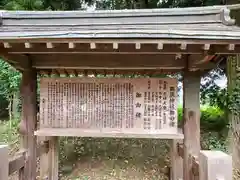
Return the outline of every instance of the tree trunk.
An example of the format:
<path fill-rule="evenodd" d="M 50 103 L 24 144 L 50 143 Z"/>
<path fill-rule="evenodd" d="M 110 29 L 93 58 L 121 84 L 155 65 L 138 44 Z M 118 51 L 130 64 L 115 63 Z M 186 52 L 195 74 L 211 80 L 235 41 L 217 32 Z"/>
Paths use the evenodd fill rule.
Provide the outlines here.
<path fill-rule="evenodd" d="M 13 94 L 12 105 L 12 118 L 14 119 L 19 118 L 18 106 L 19 102 L 19 96 L 18 92 L 16 92 Z"/>
<path fill-rule="evenodd" d="M 230 112 L 228 112 L 229 124 L 230 122 L 229 134 L 230 146 L 229 150 L 232 154 L 233 160 L 233 164 L 234 168 L 239 169 L 240 169 L 240 117 Z M 227 67 L 228 87 L 228 91 L 230 95 L 231 93 L 236 86 L 237 80 L 238 70 L 240 66 L 240 55 L 235 56 L 237 57 L 230 57 L 227 62 Z"/>
<path fill-rule="evenodd" d="M 8 99 L 9 104 L 8 105 L 8 110 L 9 118 L 10 130 L 12 127 L 12 101 L 13 99 L 11 94 Z"/>

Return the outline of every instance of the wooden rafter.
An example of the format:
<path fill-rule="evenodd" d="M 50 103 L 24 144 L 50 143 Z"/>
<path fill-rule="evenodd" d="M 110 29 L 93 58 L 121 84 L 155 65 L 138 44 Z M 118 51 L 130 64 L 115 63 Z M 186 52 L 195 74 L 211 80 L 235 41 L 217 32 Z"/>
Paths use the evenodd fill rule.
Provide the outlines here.
<path fill-rule="evenodd" d="M 193 44 L 189 44 L 184 41 L 179 45 L 176 43 L 165 43 L 161 42 L 155 43 L 154 41 L 151 43 L 137 42 L 125 43 L 121 43 L 117 41 L 114 41 L 110 43 L 98 43 L 89 41 L 84 43 L 76 43 L 72 42 L 66 43 L 54 43 L 50 42 L 42 43 L 36 43 L 28 42 L 18 43 L 20 42 L 15 43 L 3 42 L 0 46 L 0 53 L 19 54 L 179 54 L 210 54 L 233 54 L 240 53 L 240 44 L 230 43 L 221 44 L 213 43 L 214 44 L 206 43 L 202 44 L 198 42 L 199 43 Z"/>

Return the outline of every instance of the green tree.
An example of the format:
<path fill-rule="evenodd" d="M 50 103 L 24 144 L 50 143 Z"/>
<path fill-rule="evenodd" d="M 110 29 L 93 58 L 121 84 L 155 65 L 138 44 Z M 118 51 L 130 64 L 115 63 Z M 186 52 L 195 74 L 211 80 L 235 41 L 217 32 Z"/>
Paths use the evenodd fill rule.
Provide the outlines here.
<path fill-rule="evenodd" d="M 9 103 L 8 108 L 10 120 L 11 120 L 13 115 L 13 111 L 17 111 L 12 107 L 16 107 L 16 105 L 14 103 L 17 101 L 14 101 L 19 91 L 20 78 L 21 76 L 19 72 L 17 71 L 7 63 L 1 60 L 0 61 L 0 96 L 6 99 Z"/>
<path fill-rule="evenodd" d="M 9 1 L 7 0 L 3 6 L 4 6 L 4 9 L 11 10 L 43 10 L 43 1 L 41 0 L 9 0 Z"/>

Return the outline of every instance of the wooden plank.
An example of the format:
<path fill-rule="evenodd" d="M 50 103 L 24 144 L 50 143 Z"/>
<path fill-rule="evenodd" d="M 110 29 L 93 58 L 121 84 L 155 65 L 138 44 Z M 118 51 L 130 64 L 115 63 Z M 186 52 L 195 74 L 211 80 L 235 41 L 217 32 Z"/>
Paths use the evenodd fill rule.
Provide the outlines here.
<path fill-rule="evenodd" d="M 112 71 L 114 70 L 115 71 L 117 75 L 131 75 L 135 74 L 142 75 L 153 75 L 174 74 L 180 71 L 177 69 L 162 69 L 160 70 L 155 68 L 153 69 L 145 68 L 147 69 L 127 69 L 129 68 L 123 69 L 113 68 L 101 69 L 97 68 L 95 71 L 97 74 L 102 75 L 112 75 Z M 78 77 L 78 75 L 84 75 L 84 69 L 71 69 L 67 68 L 68 69 L 65 69 L 70 71 L 69 74 Z M 64 74 L 64 71 L 62 71 L 66 68 L 58 68 L 56 69 L 51 69 L 52 74 L 59 76 Z M 44 75 L 48 69 L 40 69 L 42 70 L 38 70 L 38 74 Z"/>
<path fill-rule="evenodd" d="M 181 141 L 183 140 L 171 140 L 171 145 L 170 149 L 171 148 L 170 152 L 171 164 L 171 176 L 170 180 L 178 180 L 183 178 L 183 161 L 181 156 L 179 155 L 178 150 L 178 144 L 183 142 Z"/>
<path fill-rule="evenodd" d="M 149 39 L 145 38 L 121 39 L 112 38 L 104 39 L 96 39 L 86 38 L 82 39 L 76 38 L 71 38 L 69 41 L 69 38 L 60 38 L 62 39 L 56 38 L 37 38 L 31 39 L 24 37 L 18 39 L 14 39 L 0 40 L 0 42 L 17 43 L 22 43 L 26 42 L 26 38 L 29 42 L 34 43 L 45 43 L 50 41 L 53 43 L 63 43 L 68 44 L 69 42 L 73 42 L 77 44 L 88 44 L 92 42 L 94 42 L 98 44 L 100 43 L 109 44 L 116 42 L 120 44 L 133 44 L 137 43 L 146 44 L 159 44 L 160 41 L 163 45 L 169 44 L 173 44 L 178 46 L 178 45 L 183 43 L 191 45 L 198 45 L 200 44 L 201 46 L 205 44 L 219 45 L 223 45 L 234 44 L 239 45 L 240 43 L 238 40 L 228 39 L 230 40 L 225 40 L 205 39 L 186 39 L 182 38 L 176 39 L 167 39 L 159 38 Z"/>
<path fill-rule="evenodd" d="M 15 172 L 20 170 L 20 169 L 24 167 L 25 163 L 25 153 L 22 154 L 14 157 L 9 160 L 9 175 L 10 175 Z"/>
<path fill-rule="evenodd" d="M 54 137 L 48 137 L 44 136 L 46 137 L 40 137 L 41 141 L 41 145 L 40 152 L 41 150 L 40 161 L 40 179 L 51 179 L 52 174 L 52 170 L 50 169 L 55 168 L 50 166 L 57 166 L 54 164 L 52 164 L 52 153 L 53 155 L 52 148 L 52 142 L 50 141 L 54 141 Z M 59 178 L 54 178 L 57 179 Z"/>
<path fill-rule="evenodd" d="M 193 165 L 192 167 L 192 171 L 195 176 L 199 176 L 199 162 L 197 157 L 193 156 L 191 156 L 191 160 Z M 178 155 L 183 158 L 184 158 L 184 150 L 182 144 L 180 144 L 178 143 L 177 147 Z"/>
<path fill-rule="evenodd" d="M 159 79 L 153 78 L 137 78 L 133 79 L 129 78 L 75 78 L 42 78 L 40 82 L 40 89 L 41 93 L 40 98 L 40 122 L 41 127 L 50 128 L 78 128 L 83 130 L 90 129 L 101 129 L 103 133 L 106 131 L 111 131 L 123 133 L 127 131 L 140 133 L 142 132 L 154 134 L 163 133 L 176 134 L 177 130 L 177 80 L 172 78 L 163 78 Z M 68 95 L 71 101 L 67 100 L 63 95 L 62 92 L 69 92 Z M 56 102 L 55 99 L 62 99 L 64 103 Z M 90 96 L 86 95 L 91 91 L 96 92 Z M 75 113 L 63 113 L 67 110 Z M 124 120 L 120 118 L 119 114 L 125 117 Z M 91 98 L 95 98 L 95 102 L 93 104 Z M 96 71 L 91 71 L 92 75 L 94 75 Z M 50 86 L 53 82 L 57 86 Z M 88 114 L 86 116 L 86 106 L 88 110 Z M 112 87 L 107 91 L 106 87 Z M 81 96 L 81 100 L 79 100 L 79 93 Z M 162 106 L 164 111 L 159 108 Z M 116 75 L 113 71 L 113 76 Z M 120 97 L 116 99 L 115 96 Z M 50 108 L 52 107 L 59 107 L 57 108 Z M 92 84 L 90 88 L 89 84 Z M 148 94 L 144 93 L 148 91 Z"/>
<path fill-rule="evenodd" d="M 193 156 L 192 157 L 192 172 L 195 177 L 199 177 L 199 160 L 198 159 L 200 158 Z"/>
<path fill-rule="evenodd" d="M 79 69 L 106 69 L 111 68 L 124 69 L 126 68 L 131 69 L 147 69 L 151 68 L 160 69 L 180 69 L 185 67 L 184 61 L 178 60 L 177 62 L 175 59 L 175 55 L 158 55 L 130 54 L 126 55 L 100 54 L 85 54 L 80 56 L 76 54 L 61 54 L 63 55 L 52 54 L 51 56 L 42 54 L 40 55 L 32 55 L 33 63 L 34 67 L 43 69 L 48 67 L 57 68 L 55 67 L 63 68 L 68 69 L 66 68 Z M 202 59 L 203 55 L 192 55 L 189 59 Z M 68 61 L 65 60 L 68 59 Z"/>
<path fill-rule="evenodd" d="M 184 170 L 183 179 L 186 180 L 190 180 L 194 179 L 194 175 L 192 173 L 192 169 L 193 165 L 192 160 L 192 156 L 196 156 L 197 157 L 199 156 L 200 148 L 200 96 L 199 98 L 200 90 L 200 73 L 188 72 L 187 70 L 184 74 L 183 87 L 184 99 L 183 97 L 184 110 L 183 115 L 184 113 L 184 124 L 183 128 L 184 136 L 184 145 L 183 143 L 184 153 L 183 164 Z"/>
<path fill-rule="evenodd" d="M 184 156 L 183 143 L 181 144 L 178 143 L 177 146 L 178 155 L 183 158 Z"/>
<path fill-rule="evenodd" d="M 69 49 L 74 49 L 75 47 L 75 43 L 71 42 L 69 42 L 68 45 Z"/>
<path fill-rule="evenodd" d="M 178 53 L 181 54 L 204 54 L 202 53 L 208 54 L 208 52 L 212 54 L 232 55 L 240 52 L 240 48 L 239 44 L 233 44 L 233 42 L 228 42 L 231 44 L 210 44 L 204 44 L 206 45 L 198 44 L 189 44 L 183 43 L 179 46 L 178 44 L 149 43 L 145 43 L 136 42 L 135 44 L 131 43 L 130 44 L 124 43 L 119 43 L 115 41 L 111 43 L 97 43 L 93 42 L 85 43 L 76 43 L 72 42 L 66 43 L 54 43 L 55 48 L 48 48 L 41 43 L 25 43 L 11 43 L 5 42 L 5 46 L 0 46 L 4 48 L 0 50 L 4 53 L 17 54 L 80 54 L 78 55 L 87 54 L 146 54 L 171 54 L 173 55 Z M 48 47 L 53 47 L 51 42 Z M 89 48 L 89 44 L 93 44 Z M 138 48 L 141 47 L 141 52 Z M 209 50 L 203 50 L 207 48 Z M 116 45 L 118 45 L 116 50 Z"/>
<path fill-rule="evenodd" d="M 76 129 L 70 128 L 42 128 L 36 131 L 35 130 L 35 135 L 38 136 L 62 136 L 75 137 L 73 136 L 80 137 L 105 137 L 124 138 L 144 138 L 163 139 L 183 139 L 183 134 L 179 133 L 174 133 L 176 134 L 170 133 L 162 133 L 156 134 L 150 133 L 146 134 L 133 132 L 128 132 L 124 133 L 112 131 L 106 132 L 108 131 L 103 132 L 100 130 L 83 130 L 75 128 Z"/>
<path fill-rule="evenodd" d="M 118 49 L 118 43 L 114 42 L 116 43 L 113 43 L 113 49 Z"/>
<path fill-rule="evenodd" d="M 8 178 L 8 170 L 9 172 L 8 165 L 8 146 L 4 145 L 0 145 L 0 157 L 1 161 L 0 166 L 0 179 L 3 180 L 7 180 Z"/>
<path fill-rule="evenodd" d="M 36 177 L 36 161 L 37 163 L 36 153 L 37 145 L 36 136 L 34 136 L 34 132 L 36 127 L 37 119 L 37 112 L 36 108 L 37 96 L 37 77 L 36 70 L 32 69 L 31 62 L 28 58 L 28 68 L 23 71 L 22 76 L 21 88 L 22 110 L 22 115 L 20 125 L 21 143 L 21 147 L 27 151 L 27 156 L 24 168 L 20 173 L 20 175 L 24 180 L 29 179 L 35 179 Z"/>
<path fill-rule="evenodd" d="M 72 42 L 66 43 L 61 42 L 59 43 L 54 43 L 54 48 L 46 48 L 49 47 L 53 47 L 52 43 L 47 43 L 48 45 L 41 43 L 36 43 L 38 42 L 32 43 L 28 42 L 20 43 L 19 42 L 15 43 L 11 43 L 11 46 L 6 47 L 0 44 L 0 47 L 4 47 L 1 51 L 9 53 L 18 54 L 62 54 L 66 53 L 73 54 L 94 54 L 98 53 L 107 54 L 132 54 L 136 53 L 147 54 L 174 54 L 178 53 L 183 54 L 201 54 L 205 51 L 207 53 L 210 49 L 214 51 L 214 53 L 221 54 L 232 54 L 236 53 L 240 51 L 240 46 L 235 44 L 231 43 L 231 48 L 228 48 L 230 44 L 222 44 L 224 45 L 218 44 L 203 44 L 205 45 L 199 44 L 193 44 L 181 43 L 181 45 L 175 44 L 165 44 L 161 43 L 161 41 L 157 43 L 153 42 L 152 44 L 148 43 L 143 43 L 139 42 L 133 43 L 127 44 L 129 43 L 119 43 L 116 41 L 109 43 L 96 43 L 91 41 L 88 43 L 76 43 Z M 9 42 L 3 42 L 6 44 L 10 44 Z M 139 51 L 138 47 L 141 47 L 141 51 Z M 118 48 L 116 52 L 116 44 Z M 234 45 L 236 48 L 232 48 Z"/>
<path fill-rule="evenodd" d="M 26 42 L 24 43 L 25 47 L 25 48 L 30 49 L 28 48 L 32 48 L 32 44 L 28 42 Z"/>
<path fill-rule="evenodd" d="M 59 179 L 58 176 L 59 160 L 58 153 L 59 155 L 58 149 L 59 151 L 58 142 L 58 137 L 52 137 L 49 141 L 49 151 L 50 157 L 49 161 L 50 161 L 49 163 L 51 164 L 50 169 L 50 175 L 49 180 L 54 180 Z"/>
<path fill-rule="evenodd" d="M 233 178 L 232 159 L 233 158 L 229 155 L 223 152 L 219 151 L 201 151 L 200 154 L 199 159 L 199 163 L 200 173 L 199 180 L 232 180 Z"/>
<path fill-rule="evenodd" d="M 53 49 L 54 47 L 53 43 L 51 42 L 47 42 L 46 44 L 46 48 L 49 49 Z"/>
<path fill-rule="evenodd" d="M 212 60 L 214 59 L 215 55 L 209 55 L 205 56 L 202 60 L 196 62 L 196 65 L 207 63 Z"/>
<path fill-rule="evenodd" d="M 41 151 L 40 162 L 40 179 L 46 180 L 44 179 L 54 180 L 59 179 L 58 176 L 58 170 L 59 166 L 58 157 L 58 148 L 59 150 L 58 143 L 58 138 L 56 137 L 49 137 L 45 136 L 40 138 L 44 141 L 42 141 Z"/>
<path fill-rule="evenodd" d="M 6 42 L 3 43 L 4 48 L 11 48 L 11 47 L 10 43 Z"/>

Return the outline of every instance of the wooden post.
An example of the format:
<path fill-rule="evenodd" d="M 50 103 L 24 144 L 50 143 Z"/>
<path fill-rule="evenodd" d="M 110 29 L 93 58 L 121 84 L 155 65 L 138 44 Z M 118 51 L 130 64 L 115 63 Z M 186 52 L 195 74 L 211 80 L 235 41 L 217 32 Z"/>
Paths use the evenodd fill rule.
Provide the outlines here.
<path fill-rule="evenodd" d="M 192 156 L 197 156 L 198 158 L 200 151 L 200 96 L 199 98 L 200 90 L 200 73 L 196 72 L 197 73 L 191 72 L 185 72 L 184 74 L 183 87 L 183 97 L 184 97 L 183 101 L 183 105 L 184 125 L 183 124 L 184 139 L 183 150 L 184 148 L 183 169 L 183 179 L 186 180 L 193 180 L 194 178 L 192 172 Z"/>
<path fill-rule="evenodd" d="M 40 158 L 40 179 L 43 180 L 47 180 L 45 179 L 52 180 L 57 180 L 58 178 L 58 169 L 59 165 L 58 152 L 58 137 L 45 137 L 46 140 L 44 142 L 45 145 L 42 146 L 42 150 Z"/>
<path fill-rule="evenodd" d="M 199 171 L 200 173 L 199 180 L 231 180 L 233 179 L 232 172 L 232 157 L 225 153 L 220 151 L 202 151 L 200 152 L 199 161 Z"/>
<path fill-rule="evenodd" d="M 52 137 L 51 141 L 50 139 L 49 148 L 50 157 L 51 165 L 51 173 L 50 180 L 54 180 L 58 179 L 58 164 L 59 166 L 58 157 L 58 137 Z"/>
<path fill-rule="evenodd" d="M 20 125 L 19 130 L 20 135 L 21 133 L 21 148 L 25 149 L 26 151 L 26 161 L 24 167 L 19 173 L 19 178 L 21 178 L 24 180 L 35 180 L 36 178 L 36 161 L 37 163 L 36 151 L 37 145 L 36 136 L 34 136 L 34 131 L 36 130 L 37 118 L 37 75 L 36 70 L 32 68 L 30 61 L 28 61 L 28 65 L 27 66 L 24 70 L 22 74 L 21 90 L 22 104 L 22 112 Z"/>
<path fill-rule="evenodd" d="M 0 168 L 0 180 L 7 180 L 8 178 L 8 169 L 9 165 L 8 158 L 8 147 L 5 145 L 0 145 L 0 161 L 1 159 Z"/>
<path fill-rule="evenodd" d="M 47 140 L 47 137 L 39 137 L 41 138 L 40 142 L 41 140 L 40 155 L 40 180 L 44 180 L 48 179 L 50 171 L 49 173 L 49 170 L 50 165 L 49 162 L 49 140 Z"/>
<path fill-rule="evenodd" d="M 177 149 L 178 143 L 182 143 L 182 140 L 175 140 L 175 139 L 170 141 L 171 145 L 171 150 L 170 154 L 171 158 L 171 176 L 170 180 L 178 180 L 183 179 L 183 161 L 181 156 L 179 156 L 178 151 L 178 147 Z"/>

